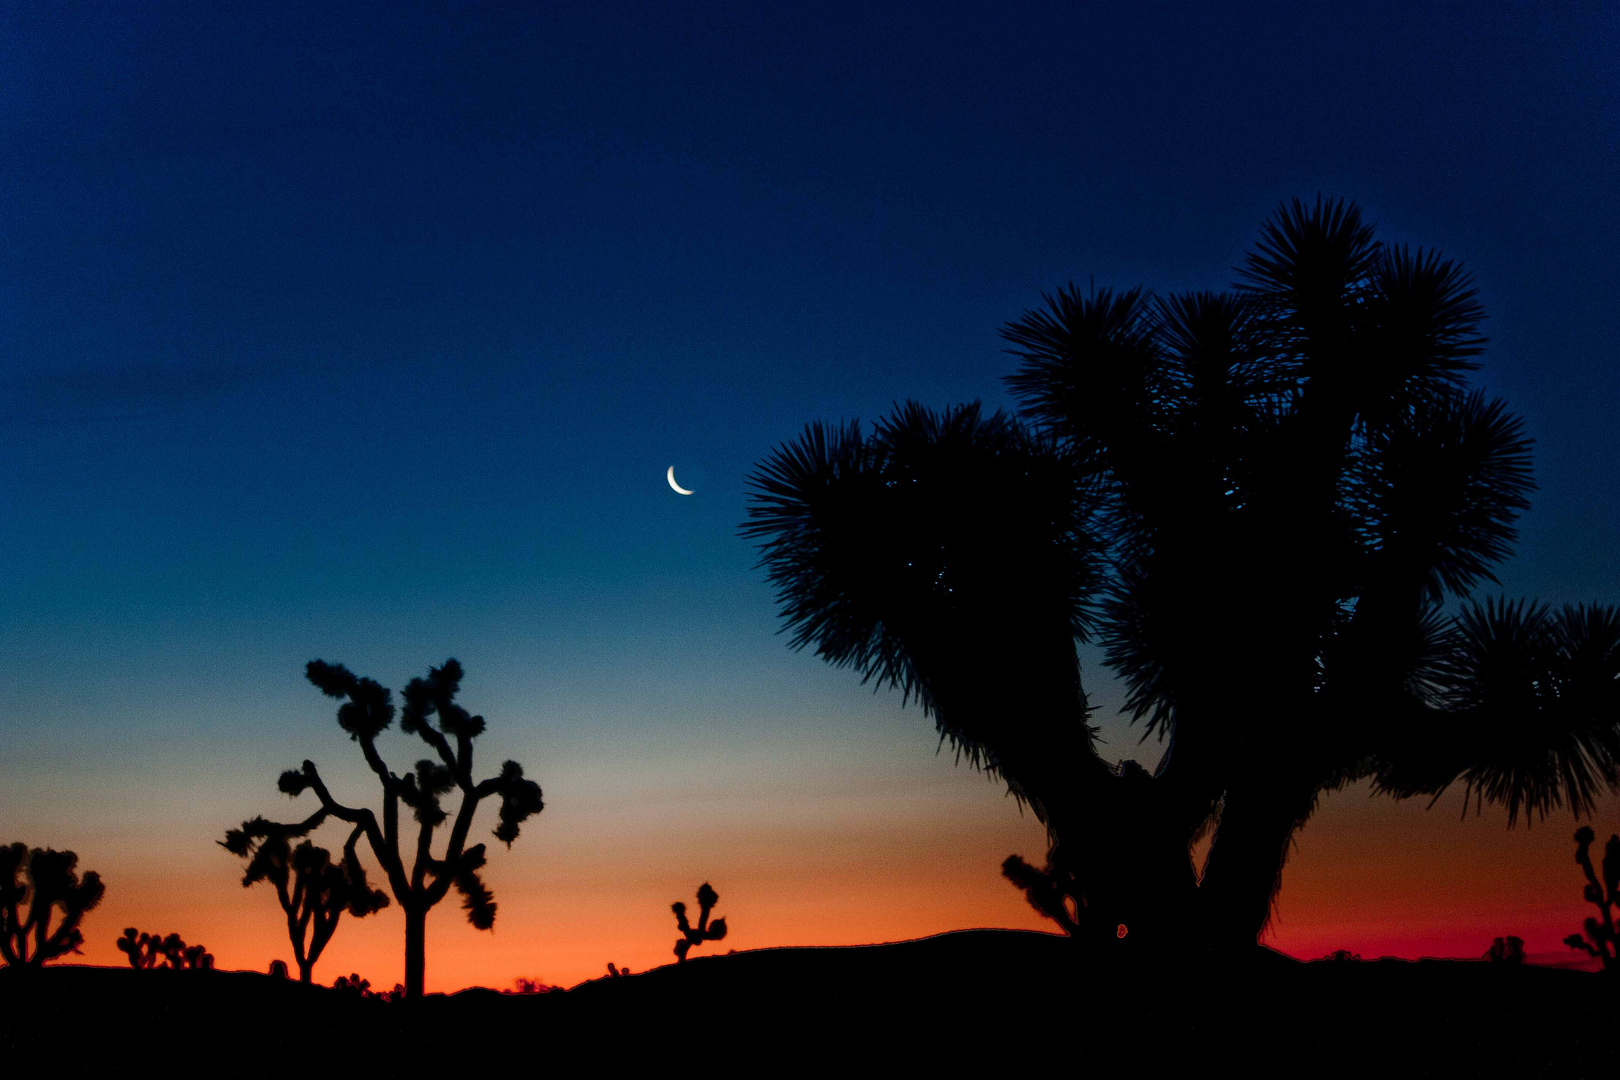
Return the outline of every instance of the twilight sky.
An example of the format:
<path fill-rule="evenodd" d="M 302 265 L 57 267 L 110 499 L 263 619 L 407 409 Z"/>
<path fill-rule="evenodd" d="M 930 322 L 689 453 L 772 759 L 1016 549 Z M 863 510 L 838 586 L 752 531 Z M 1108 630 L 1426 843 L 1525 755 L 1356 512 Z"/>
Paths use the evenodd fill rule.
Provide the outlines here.
<path fill-rule="evenodd" d="M 491 720 L 480 760 L 519 759 L 549 803 L 487 873 L 502 909 L 493 936 L 470 930 L 450 903 L 429 921 L 429 990 L 534 976 L 571 985 L 614 961 L 640 969 L 669 959 L 671 901 L 712 880 L 738 947 L 888 940 L 977 925 L 1042 927 L 997 867 L 1014 850 L 1040 861 L 1042 831 L 991 783 L 952 762 L 921 714 L 782 644 L 770 594 L 737 532 L 751 465 L 811 419 L 876 418 L 896 400 L 1006 402 L 998 328 L 1065 281 L 1219 289 L 1279 199 L 1325 193 L 1359 200 L 1385 239 L 1437 245 L 1474 271 L 1491 321 L 1483 384 L 1523 414 L 1537 441 L 1538 492 L 1503 587 L 1550 601 L 1620 600 L 1620 437 L 1613 313 L 1620 308 L 1619 11 L 1609 4 L 1315 6 L 888 5 L 816 4 L 277 5 L 0 4 L 0 681 L 0 840 L 73 848 L 108 880 L 108 900 L 86 921 L 90 962 L 121 962 L 111 942 L 128 923 L 207 943 L 224 967 L 259 968 L 288 950 L 271 893 L 239 887 L 239 863 L 212 843 L 246 816 L 305 814 L 274 791 L 276 773 L 312 756 L 349 801 L 377 800 L 356 752 L 301 668 L 321 656 L 396 687 L 452 655 L 467 667 L 463 702 Z M 1434 808 L 1370 800 L 1360 788 L 1334 797 L 1301 836 L 1271 940 L 1285 950 L 1476 954 L 1503 932 L 1551 953 L 1583 917 L 1568 814 L 1510 835 L 1500 812 L 1461 822 L 1455 794 Z M 398 908 L 341 929 L 316 978 L 357 970 L 385 986 L 402 977 Z M 1120 696 L 1090 662 L 1085 671 L 1116 755 L 1158 758 L 1109 713 Z M 421 746 L 396 734 L 383 750 L 403 770 Z M 696 496 L 681 499 L 663 481 L 671 462 Z M 1607 801 L 1598 829 L 1620 828 L 1620 801 Z"/>

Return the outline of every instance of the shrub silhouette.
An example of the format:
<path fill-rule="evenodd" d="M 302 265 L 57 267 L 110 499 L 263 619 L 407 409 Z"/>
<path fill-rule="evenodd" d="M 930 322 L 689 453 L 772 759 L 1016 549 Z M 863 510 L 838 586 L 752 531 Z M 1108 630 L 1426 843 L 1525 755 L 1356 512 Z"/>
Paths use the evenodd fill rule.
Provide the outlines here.
<path fill-rule="evenodd" d="M 1521 965 L 1525 962 L 1524 944 L 1522 939 L 1516 936 L 1496 937 L 1482 957 L 1492 963 L 1512 966 Z"/>
<path fill-rule="evenodd" d="M 1620 943 L 1614 917 L 1615 909 L 1620 903 L 1620 834 L 1612 834 L 1605 847 L 1600 874 L 1594 871 L 1590 851 L 1596 835 L 1589 826 L 1583 826 L 1573 835 L 1577 845 L 1576 861 L 1581 867 L 1586 880 L 1584 898 L 1598 908 L 1599 917 L 1589 917 L 1584 920 L 1583 932 L 1570 935 L 1563 940 L 1568 947 L 1581 950 L 1600 960 L 1604 971 L 1612 973 L 1620 972 Z"/>
<path fill-rule="evenodd" d="M 403 1000 L 406 995 L 405 987 L 397 983 L 391 991 L 372 992 L 370 981 L 355 973 L 346 976 L 340 976 L 333 982 L 333 989 L 341 994 L 358 1000 L 379 1001 L 387 1003 Z"/>
<path fill-rule="evenodd" d="M 388 906 L 388 895 L 370 887 L 354 848 L 363 831 L 358 825 L 350 832 L 341 864 L 334 864 L 328 851 L 305 840 L 295 848 L 290 847 L 289 840 L 307 835 L 329 816 L 324 807 L 297 826 L 282 826 L 258 817 L 244 823 L 240 829 L 229 830 L 220 845 L 233 854 L 249 860 L 242 886 L 249 887 L 266 879 L 275 886 L 302 983 L 311 983 L 313 968 L 334 934 L 344 911 L 361 918 Z"/>
<path fill-rule="evenodd" d="M 607 964 L 608 978 L 618 978 L 627 976 L 631 974 L 631 970 L 627 967 L 621 969 L 615 966 L 614 962 L 610 961 Z"/>
<path fill-rule="evenodd" d="M 287 979 L 289 976 L 287 965 L 280 958 L 271 960 L 268 971 L 269 976 L 275 979 Z"/>
<path fill-rule="evenodd" d="M 1021 409 L 1017 418 L 971 403 L 936 412 L 908 402 L 871 427 L 813 424 L 758 465 L 743 535 L 756 541 L 792 645 L 916 700 L 967 762 L 1001 779 L 1048 829 L 1047 869 L 1012 862 L 1009 876 L 1040 909 L 1099 941 L 1125 923 L 1133 938 L 1177 950 L 1190 936 L 1223 948 L 1251 947 L 1270 919 L 1292 841 L 1325 794 L 1367 779 L 1382 795 L 1434 798 L 1458 783 L 1472 803 L 1504 806 L 1509 824 L 1562 807 L 1588 814 L 1601 791 L 1620 789 L 1620 610 L 1595 604 L 1563 608 L 1473 596 L 1511 549 L 1532 482 L 1529 439 L 1511 411 L 1465 384 L 1483 349 L 1477 293 L 1462 267 L 1431 252 L 1380 244 L 1353 204 L 1321 199 L 1282 205 L 1267 223 L 1234 291 L 1167 296 L 1065 287 L 1002 331 L 1018 364 L 1006 381 Z M 1075 647 L 1095 641 L 1127 689 L 1126 713 L 1168 745 L 1155 772 L 1100 756 Z M 1191 856 L 1202 837 L 1212 837 L 1201 874 Z"/>
<path fill-rule="evenodd" d="M 77 853 L 29 847 L 21 842 L 0 847 L 0 956 L 9 967 L 40 968 L 48 961 L 79 950 L 84 940 L 79 925 L 84 915 L 95 908 L 104 896 L 105 887 L 96 871 L 87 871 L 81 879 L 77 871 Z M 59 918 L 53 930 L 50 923 Z"/>
<path fill-rule="evenodd" d="M 311 789 L 320 801 L 320 812 L 304 823 L 274 827 L 296 831 L 323 812 L 354 827 L 346 852 L 363 834 L 405 916 L 405 997 L 418 1000 L 423 994 L 425 966 L 425 925 L 428 912 L 454 888 L 458 890 L 469 922 L 480 930 L 493 928 L 496 901 L 477 873 L 486 861 L 485 844 L 465 846 L 473 818 L 483 799 L 500 799 L 495 837 L 508 846 L 519 836 L 520 824 L 544 808 L 540 786 L 524 778 L 522 766 L 508 759 L 496 775 L 477 782 L 473 777 L 473 740 L 485 731 L 484 717 L 470 714 L 455 702 L 464 670 L 453 658 L 423 678 L 413 678 L 404 691 L 399 729 L 422 739 L 435 756 L 417 761 L 414 771 L 402 777 L 390 770 L 376 748 L 376 738 L 393 723 L 395 712 L 391 691 L 371 679 L 358 677 L 342 666 L 313 660 L 306 667 L 307 679 L 326 695 L 345 701 L 337 711 L 338 725 L 357 743 L 384 791 L 381 819 L 369 808 L 344 806 L 332 797 L 313 761 L 305 760 L 300 769 L 283 771 L 277 784 L 290 797 Z M 400 804 L 412 811 L 418 825 L 409 865 L 402 853 Z M 436 828 L 448 821 L 453 822 L 442 858 L 431 851 Z M 461 797 L 453 819 L 440 800 L 458 789 Z"/>
<path fill-rule="evenodd" d="M 349 975 L 337 977 L 332 985 L 334 990 L 359 998 L 370 996 L 370 982 L 354 972 Z"/>
<path fill-rule="evenodd" d="M 689 950 L 708 941 L 720 941 L 726 936 L 727 926 L 724 918 L 715 919 L 711 925 L 710 914 L 718 899 L 718 895 L 706 881 L 698 888 L 696 896 L 700 909 L 698 922 L 695 928 L 688 920 L 686 905 L 680 901 L 673 902 L 672 907 L 678 929 L 683 936 L 676 942 L 673 950 L 679 962 L 684 962 Z"/>

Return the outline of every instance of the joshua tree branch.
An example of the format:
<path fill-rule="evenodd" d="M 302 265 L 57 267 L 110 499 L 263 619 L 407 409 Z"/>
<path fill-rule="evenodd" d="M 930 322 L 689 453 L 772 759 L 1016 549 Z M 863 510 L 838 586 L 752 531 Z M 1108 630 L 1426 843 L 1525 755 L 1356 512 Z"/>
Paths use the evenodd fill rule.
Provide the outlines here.
<path fill-rule="evenodd" d="M 433 861 L 431 853 L 431 843 L 435 826 L 427 820 L 423 820 L 420 824 L 415 859 L 411 879 L 410 891 L 417 894 L 421 891 L 426 873 Z"/>
<path fill-rule="evenodd" d="M 389 845 L 381 834 L 374 813 L 368 808 L 353 809 L 335 802 L 312 761 L 306 760 L 303 764 L 303 774 L 328 813 L 363 830 L 375 856 L 387 875 L 397 896 L 404 898 L 411 890 L 398 855 L 397 844 Z"/>
<path fill-rule="evenodd" d="M 443 733 L 436 729 L 424 718 L 417 730 L 420 737 L 436 751 L 445 765 L 457 776 L 461 776 L 461 769 L 451 748 Z"/>
<path fill-rule="evenodd" d="M 479 787 L 464 791 L 461 805 L 451 832 L 445 858 L 446 864 L 454 864 L 461 856 L 477 808 L 484 796 L 483 789 L 485 785 L 481 784 Z"/>

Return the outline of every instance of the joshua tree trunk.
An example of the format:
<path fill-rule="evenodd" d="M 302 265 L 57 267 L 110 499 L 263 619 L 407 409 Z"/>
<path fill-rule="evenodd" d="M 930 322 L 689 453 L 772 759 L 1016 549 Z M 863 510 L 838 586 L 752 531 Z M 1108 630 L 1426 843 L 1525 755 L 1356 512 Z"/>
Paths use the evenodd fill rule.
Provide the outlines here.
<path fill-rule="evenodd" d="M 298 959 L 299 977 L 299 981 L 303 984 L 310 984 L 312 981 L 313 962 L 302 959 Z"/>
<path fill-rule="evenodd" d="M 427 915 L 427 908 L 418 904 L 405 905 L 406 934 L 405 939 L 405 986 L 407 998 L 413 1000 L 420 999 L 424 992 L 425 956 L 425 923 Z"/>
<path fill-rule="evenodd" d="M 1261 777 L 1248 784 L 1228 788 L 1197 896 L 1206 939 L 1216 948 L 1241 949 L 1253 946 L 1270 921 L 1275 898 L 1294 833 L 1307 820 L 1316 800 L 1316 785 L 1303 789 L 1295 783 L 1278 792 L 1275 786 L 1281 780 Z"/>

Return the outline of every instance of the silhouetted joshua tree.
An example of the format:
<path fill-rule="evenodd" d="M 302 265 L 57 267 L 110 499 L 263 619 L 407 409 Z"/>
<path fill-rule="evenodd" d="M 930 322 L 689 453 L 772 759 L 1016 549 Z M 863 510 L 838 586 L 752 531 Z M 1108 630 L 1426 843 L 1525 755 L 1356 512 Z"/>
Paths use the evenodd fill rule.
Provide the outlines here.
<path fill-rule="evenodd" d="M 1578 845 L 1576 861 L 1581 867 L 1587 882 L 1584 891 L 1584 898 L 1598 908 L 1600 918 L 1588 917 L 1584 922 L 1583 933 L 1571 934 L 1563 940 L 1568 947 L 1581 950 L 1599 959 L 1605 972 L 1620 973 L 1620 938 L 1614 917 L 1616 907 L 1620 905 L 1620 834 L 1612 834 L 1605 847 L 1600 874 L 1594 871 L 1590 851 L 1595 835 L 1591 827 L 1583 826 L 1573 835 Z"/>
<path fill-rule="evenodd" d="M 706 881 L 698 888 L 696 896 L 699 906 L 699 919 L 695 927 L 689 922 L 685 902 L 675 901 L 672 906 L 678 929 L 683 936 L 676 942 L 673 950 L 679 962 L 684 962 L 690 949 L 707 941 L 720 941 L 726 936 L 727 926 L 724 918 L 719 918 L 710 923 L 710 914 L 718 899 L 718 895 Z"/>
<path fill-rule="evenodd" d="M 96 907 L 106 891 L 98 873 L 89 870 L 81 879 L 76 870 L 78 857 L 74 852 L 28 847 L 20 842 L 0 847 L 0 956 L 9 967 L 38 968 L 48 961 L 79 950 L 84 938 L 78 926 L 84 915 Z M 53 930 L 51 923 L 59 911 L 61 918 Z"/>
<path fill-rule="evenodd" d="M 312 982 L 312 969 L 335 932 L 344 911 L 361 918 L 388 906 L 388 895 L 371 888 L 354 849 L 364 829 L 357 824 L 348 837 L 341 864 L 334 864 L 328 851 L 306 840 L 293 849 L 288 841 L 306 835 L 324 821 L 328 812 L 323 808 L 297 826 L 282 826 L 257 817 L 230 831 L 221 845 L 233 854 L 248 859 L 243 887 L 267 880 L 273 884 L 286 919 L 287 930 L 303 984 Z"/>
<path fill-rule="evenodd" d="M 1430 252 L 1380 244 L 1351 204 L 1285 204 L 1268 222 L 1234 292 L 1169 295 L 1065 288 L 1003 331 L 1020 363 L 1008 380 L 1022 418 L 967 405 L 936 412 L 909 403 L 872 427 L 814 424 L 759 465 L 743 535 L 757 540 L 793 644 L 917 700 L 962 757 L 1002 780 L 1049 830 L 1047 869 L 1011 862 L 1009 875 L 1043 912 L 1066 912 L 1075 934 L 1178 946 L 1190 933 L 1220 947 L 1252 944 L 1269 920 L 1289 846 L 1323 794 L 1364 779 L 1391 797 L 1437 796 L 1459 782 L 1471 801 L 1542 816 L 1561 805 L 1588 814 L 1599 791 L 1620 788 L 1620 611 L 1599 605 L 1563 608 L 1468 597 L 1510 551 L 1531 486 L 1529 440 L 1510 411 L 1464 384 L 1483 347 L 1475 292 L 1461 267 Z M 1075 646 L 1093 640 L 1128 688 L 1127 713 L 1168 745 L 1155 772 L 1099 756 Z M 1213 830 L 1201 874 L 1190 853 Z M 1447 596 L 1466 600 L 1457 616 L 1444 613 Z"/>
<path fill-rule="evenodd" d="M 152 968 L 161 954 L 161 935 L 154 935 L 147 933 L 138 933 L 135 927 L 128 927 L 115 943 L 117 948 L 124 953 L 131 967 L 140 970 Z"/>
<path fill-rule="evenodd" d="M 152 969 L 160 959 L 164 961 L 164 968 L 178 970 L 182 969 L 211 970 L 214 966 L 214 956 L 201 945 L 188 946 L 177 933 L 166 934 L 138 933 L 132 926 L 116 941 L 116 947 L 125 954 L 131 966 L 137 969 Z"/>
<path fill-rule="evenodd" d="M 454 886 L 460 893 L 469 922 L 480 930 L 493 927 L 497 904 L 477 873 L 486 861 L 485 845 L 465 846 L 474 815 L 483 799 L 500 798 L 495 837 L 510 847 L 522 822 L 543 809 L 542 792 L 515 761 L 505 761 L 497 775 L 480 781 L 473 780 L 473 740 L 485 730 L 485 720 L 454 703 L 464 671 L 454 658 L 406 686 L 399 728 L 422 739 L 436 756 L 417 761 L 414 772 L 401 777 L 387 768 L 374 743 L 396 715 L 391 691 L 371 679 L 357 677 L 342 666 L 316 660 L 307 664 L 306 677 L 325 694 L 345 701 L 337 713 L 338 724 L 357 743 L 384 790 L 381 821 L 370 808 L 348 806 L 334 799 L 311 760 L 281 774 L 277 786 L 291 797 L 312 789 L 321 803 L 321 812 L 349 824 L 365 837 L 405 915 L 405 995 L 412 1000 L 422 997 L 425 966 L 425 926 L 427 914 Z M 417 822 L 414 853 L 401 854 L 400 804 L 411 810 Z M 448 820 L 453 821 L 442 858 L 432 853 L 435 829 Z M 460 801 L 453 819 L 440 802 L 443 796 L 459 789 Z M 302 829 L 307 822 L 280 828 Z"/>

